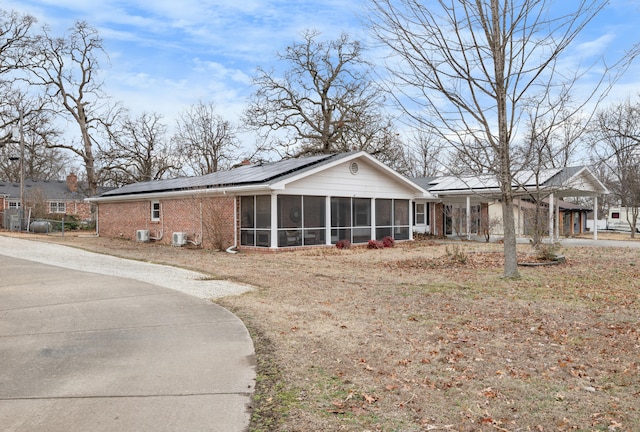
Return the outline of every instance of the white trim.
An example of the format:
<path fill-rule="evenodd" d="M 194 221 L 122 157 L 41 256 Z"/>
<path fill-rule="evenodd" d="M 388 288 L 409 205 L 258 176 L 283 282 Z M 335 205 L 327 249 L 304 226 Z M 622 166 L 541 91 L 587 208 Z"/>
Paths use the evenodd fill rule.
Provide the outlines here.
<path fill-rule="evenodd" d="M 230 195 L 234 196 L 243 195 L 249 195 L 259 193 L 269 192 L 273 189 L 267 185 L 249 186 L 222 188 L 217 188 L 197 189 L 176 191 L 164 192 L 158 192 L 139 194 L 121 195 L 102 197 L 93 197 L 84 199 L 87 202 L 94 202 L 98 203 L 111 202 L 137 201 L 159 199 L 170 199 L 189 198 L 195 196 L 207 196 Z"/>
<path fill-rule="evenodd" d="M 420 198 L 436 199 L 430 192 L 429 192 L 387 166 L 376 159 L 364 151 L 359 152 L 343 157 L 335 159 L 299 173 L 298 174 L 272 184 L 270 188 L 281 190 L 285 189 L 286 185 L 290 183 L 313 175 L 317 173 L 359 158 L 363 158 L 370 162 L 378 168 L 408 187 L 421 194 Z"/>

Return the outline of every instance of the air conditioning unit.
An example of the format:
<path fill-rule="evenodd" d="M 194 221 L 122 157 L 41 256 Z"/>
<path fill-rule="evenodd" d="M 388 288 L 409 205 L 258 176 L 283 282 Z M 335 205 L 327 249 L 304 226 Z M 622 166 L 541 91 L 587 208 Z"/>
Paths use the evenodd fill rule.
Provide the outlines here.
<path fill-rule="evenodd" d="M 172 236 L 172 245 L 175 246 L 184 246 L 187 242 L 187 233 L 185 232 L 174 232 Z"/>
<path fill-rule="evenodd" d="M 136 240 L 139 242 L 148 242 L 150 238 L 150 234 L 149 230 L 137 230 L 136 233 Z"/>

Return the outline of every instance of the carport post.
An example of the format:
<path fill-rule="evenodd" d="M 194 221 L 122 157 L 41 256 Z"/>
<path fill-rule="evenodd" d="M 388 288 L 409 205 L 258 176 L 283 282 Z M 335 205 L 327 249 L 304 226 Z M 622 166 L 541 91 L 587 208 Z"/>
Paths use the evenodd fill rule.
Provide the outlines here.
<path fill-rule="evenodd" d="M 594 194 L 594 240 L 597 240 L 598 238 L 598 196 Z"/>
<path fill-rule="evenodd" d="M 471 211 L 470 200 L 470 196 L 466 196 L 466 222 L 467 240 L 471 240 L 471 231 L 470 233 L 471 225 Z"/>
<path fill-rule="evenodd" d="M 549 236 L 552 243 L 553 243 L 554 239 L 554 195 L 552 192 L 549 197 Z"/>

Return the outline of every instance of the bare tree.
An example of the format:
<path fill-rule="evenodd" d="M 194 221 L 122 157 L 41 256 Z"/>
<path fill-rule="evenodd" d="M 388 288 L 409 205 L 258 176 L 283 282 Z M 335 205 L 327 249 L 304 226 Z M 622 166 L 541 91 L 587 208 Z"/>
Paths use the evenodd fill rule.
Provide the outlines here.
<path fill-rule="evenodd" d="M 102 89 L 102 83 L 97 76 L 100 68 L 99 57 L 105 55 L 102 42 L 97 30 L 91 27 L 85 22 L 77 22 L 64 37 L 53 37 L 45 28 L 30 69 L 34 77 L 30 83 L 44 86 L 47 95 L 60 114 L 69 116 L 78 127 L 80 139 L 78 143 L 62 143 L 50 144 L 51 148 L 67 149 L 81 158 L 85 168 L 89 194 L 96 195 L 98 177 L 96 175 L 94 150 L 96 130 L 108 123 L 112 113 L 106 103 L 107 98 Z"/>
<path fill-rule="evenodd" d="M 162 121 L 162 116 L 157 113 L 145 113 L 134 118 L 128 113 L 124 113 L 109 130 L 108 148 L 101 148 L 98 157 L 100 183 L 118 186 L 137 182 L 161 179 L 169 173 L 177 173 L 180 168 L 179 159 L 175 151 L 171 148 L 166 135 L 167 127 Z"/>
<path fill-rule="evenodd" d="M 185 162 L 194 174 L 199 175 L 207 174 L 230 168 L 236 159 L 236 150 L 238 146 L 236 138 L 236 127 L 216 113 L 215 105 L 211 103 L 207 104 L 201 102 L 192 106 L 182 114 L 178 120 L 174 139 Z"/>
<path fill-rule="evenodd" d="M 548 232 L 548 208 L 544 202 L 550 197 L 550 192 L 540 187 L 550 169 L 568 166 L 576 150 L 577 145 L 585 134 L 585 123 L 589 120 L 581 118 L 580 111 L 571 106 L 571 99 L 567 88 L 561 95 L 553 100 L 548 99 L 536 100 L 524 114 L 527 118 L 527 131 L 520 143 L 514 146 L 514 164 L 528 171 L 527 181 L 532 176 L 535 181 L 527 183 L 536 185 L 532 188 L 523 184 L 517 185 L 528 192 L 527 199 L 534 204 L 534 209 L 529 212 L 533 220 L 528 226 L 531 239 L 532 246 L 537 249 L 541 248 L 543 238 Z"/>
<path fill-rule="evenodd" d="M 434 177 L 442 174 L 443 162 L 445 155 L 444 146 L 440 138 L 431 133 L 424 131 L 419 131 L 409 140 L 409 148 L 408 157 L 410 161 L 411 171 L 411 175 L 415 177 Z"/>
<path fill-rule="evenodd" d="M 253 84 L 258 88 L 244 114 L 244 122 L 249 128 L 259 131 L 266 143 L 267 149 L 276 151 L 285 157 L 359 149 L 378 149 L 388 130 L 387 122 L 377 120 L 383 117 L 378 110 L 383 101 L 382 93 L 369 78 L 368 66 L 363 58 L 361 44 L 344 34 L 332 41 L 321 41 L 319 32 L 308 30 L 302 34 L 303 40 L 288 47 L 283 54 L 278 54 L 278 59 L 289 67 L 283 76 L 278 78 L 275 71 L 269 71 L 259 68 Z M 365 131 L 363 125 L 369 126 Z"/>
<path fill-rule="evenodd" d="M 481 157 L 476 160 L 485 171 L 496 176 L 500 184 L 504 229 L 504 276 L 510 278 L 518 277 L 515 223 L 513 208 L 513 145 L 516 139 L 523 108 L 530 99 L 554 91 L 565 79 L 567 71 L 556 68 L 558 60 L 588 23 L 607 3 L 603 0 L 582 0 L 568 10 L 554 10 L 554 2 L 549 0 L 438 0 L 428 3 L 415 0 L 373 0 L 372 31 L 395 54 L 398 61 L 389 67 L 395 82 L 395 93 L 405 112 L 423 128 L 439 133 L 446 142 L 467 158 Z"/>
<path fill-rule="evenodd" d="M 47 107 L 47 101 L 39 97 L 31 97 L 19 89 L 14 89 L 11 93 L 5 96 L 0 114 L 0 123 L 5 125 L 4 146 L 0 146 L 0 177 L 6 180 L 17 181 L 21 178 L 21 170 L 24 166 L 24 178 L 40 179 L 44 180 L 61 178 L 70 161 L 60 149 L 50 149 L 47 145 L 57 142 L 62 132 L 55 126 L 55 115 Z M 22 135 L 23 149 L 20 142 L 19 135 Z"/>
<path fill-rule="evenodd" d="M 0 77 L 4 77 L 7 72 L 20 69 L 26 66 L 31 57 L 30 56 L 33 40 L 31 33 L 32 28 L 36 21 L 35 18 L 29 15 L 21 15 L 14 11 L 9 12 L 0 9 Z"/>
<path fill-rule="evenodd" d="M 628 209 L 627 219 L 631 230 L 631 238 L 635 237 L 640 205 L 640 103 L 632 104 L 629 100 L 598 111 L 590 129 L 592 148 L 599 164 L 607 171 L 607 186 L 619 201 L 620 205 Z"/>
<path fill-rule="evenodd" d="M 2 132 L 0 136 L 0 148 L 11 141 L 11 128 L 18 125 L 18 115 L 15 104 L 11 102 L 17 100 L 14 94 L 19 93 L 12 85 L 16 77 L 15 73 L 21 71 L 25 66 L 29 57 L 29 51 L 33 42 L 31 31 L 36 21 L 34 17 L 27 15 L 21 15 L 13 11 L 9 12 L 0 9 L 0 101 L 0 112 L 1 116 L 0 125 Z"/>

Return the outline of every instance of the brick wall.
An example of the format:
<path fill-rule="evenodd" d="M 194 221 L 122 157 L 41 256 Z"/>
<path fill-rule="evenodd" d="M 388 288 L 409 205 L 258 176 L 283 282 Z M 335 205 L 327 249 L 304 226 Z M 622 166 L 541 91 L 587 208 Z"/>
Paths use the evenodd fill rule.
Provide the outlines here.
<path fill-rule="evenodd" d="M 233 244 L 234 229 L 233 224 L 234 218 L 233 197 L 220 197 L 188 198 L 174 199 L 160 199 L 160 221 L 151 221 L 151 200 L 115 203 L 99 203 L 98 208 L 98 228 L 100 236 L 109 237 L 118 237 L 135 240 L 137 230 L 149 230 L 151 237 L 164 244 L 171 244 L 173 232 L 186 232 L 188 240 L 209 249 L 227 248 Z"/>
<path fill-rule="evenodd" d="M 69 215 L 73 215 L 84 221 L 88 221 L 92 219 L 91 208 L 92 204 L 82 201 L 71 201 L 66 203 L 65 210 L 65 214 Z"/>
<path fill-rule="evenodd" d="M 444 205 L 441 203 L 434 203 L 432 217 L 432 225 L 431 230 L 432 234 L 439 237 L 444 235 L 444 229 L 443 231 L 444 223 Z"/>

